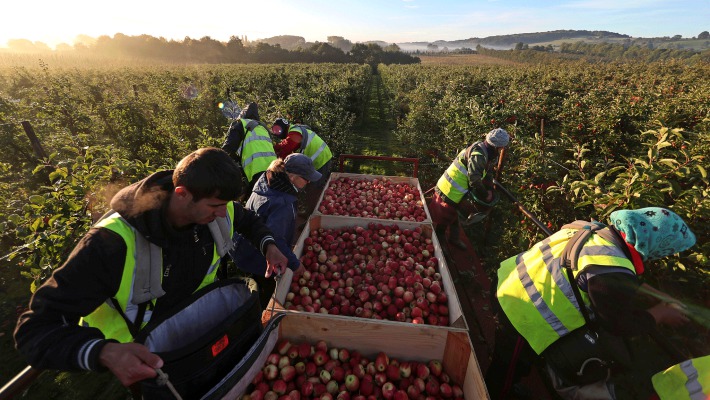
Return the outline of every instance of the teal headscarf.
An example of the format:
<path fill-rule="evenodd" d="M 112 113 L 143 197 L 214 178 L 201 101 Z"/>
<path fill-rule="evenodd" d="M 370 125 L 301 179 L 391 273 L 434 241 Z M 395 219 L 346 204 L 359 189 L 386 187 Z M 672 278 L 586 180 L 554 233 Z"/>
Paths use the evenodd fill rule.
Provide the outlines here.
<path fill-rule="evenodd" d="M 641 255 L 644 260 L 653 260 L 684 251 L 695 244 L 696 238 L 682 219 L 672 211 L 658 207 L 649 207 L 636 210 L 622 210 L 611 213 L 610 222 L 617 229 L 625 234 L 625 241 L 633 246 Z"/>

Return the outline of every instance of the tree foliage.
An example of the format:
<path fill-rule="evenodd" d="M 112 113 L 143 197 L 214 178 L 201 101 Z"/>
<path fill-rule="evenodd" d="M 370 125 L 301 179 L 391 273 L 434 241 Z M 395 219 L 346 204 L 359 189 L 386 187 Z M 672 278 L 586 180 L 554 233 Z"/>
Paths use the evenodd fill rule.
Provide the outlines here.
<path fill-rule="evenodd" d="M 14 150 L 1 153 L 3 203 L 0 207 L 0 241 L 1 255 L 6 255 L 38 284 L 63 262 L 76 241 L 107 208 L 108 200 L 117 188 L 133 182 L 158 169 L 172 168 L 180 158 L 199 147 L 221 145 L 229 123 L 222 115 L 218 105 L 229 98 L 242 105 L 255 100 L 259 105 L 262 118 L 266 124 L 282 116 L 308 124 L 325 139 L 336 155 L 347 150 L 352 143 L 352 125 L 364 108 L 363 101 L 370 76 L 369 66 L 350 64 L 283 64 L 232 67 L 224 66 L 138 68 L 65 70 L 44 68 L 0 70 L 0 119 L 7 122 L 0 125 L 0 146 Z M 32 152 L 20 124 L 23 120 L 30 121 L 50 157 L 39 161 Z"/>
<path fill-rule="evenodd" d="M 383 50 L 380 45 L 360 44 L 353 45 L 350 41 L 338 36 L 330 36 L 327 43 L 308 43 L 300 36 L 280 36 L 245 44 L 240 38 L 233 36 L 225 44 L 208 36 L 198 39 L 187 37 L 181 41 L 169 40 L 148 35 L 129 36 L 118 32 L 112 37 L 104 35 L 99 37 L 94 41 L 85 41 L 70 50 L 62 50 L 63 55 L 69 54 L 107 58 L 150 60 L 163 63 L 198 63 L 202 64 L 239 63 L 373 63 L 363 60 L 373 60 L 374 65 L 380 62 L 387 64 L 396 63 L 419 63 L 420 59 L 402 52 L 395 46 Z M 22 39 L 10 43 L 12 49 L 26 53 L 51 52 L 48 46 Z M 359 48 L 353 53 L 354 46 Z"/>

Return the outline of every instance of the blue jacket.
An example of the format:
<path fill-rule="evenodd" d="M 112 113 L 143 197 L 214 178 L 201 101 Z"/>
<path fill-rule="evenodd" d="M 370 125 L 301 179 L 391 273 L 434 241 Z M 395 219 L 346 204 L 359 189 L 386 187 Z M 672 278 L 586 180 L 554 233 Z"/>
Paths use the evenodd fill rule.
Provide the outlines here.
<path fill-rule="evenodd" d="M 288 268 L 295 270 L 300 266 L 300 259 L 293 253 L 291 244 L 294 238 L 297 210 L 297 197 L 293 194 L 270 187 L 265 173 L 256 182 L 251 195 L 244 208 L 255 212 L 266 224 L 272 231 L 277 247 L 289 259 Z M 250 242 L 240 235 L 234 235 L 234 248 L 230 254 L 236 265 L 240 269 L 251 273 L 264 275 L 266 268 L 266 261 L 263 255 Z M 293 186 L 288 182 L 284 183 L 285 173 L 281 177 L 280 183 L 289 185 L 288 190 Z"/>

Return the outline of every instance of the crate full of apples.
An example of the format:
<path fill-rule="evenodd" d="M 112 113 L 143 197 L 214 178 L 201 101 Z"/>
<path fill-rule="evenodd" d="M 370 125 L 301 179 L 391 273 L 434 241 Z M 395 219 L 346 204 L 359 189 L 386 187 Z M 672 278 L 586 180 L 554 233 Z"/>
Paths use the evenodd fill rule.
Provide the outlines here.
<path fill-rule="evenodd" d="M 354 400 L 379 399 L 486 399 L 488 395 L 468 336 L 465 332 L 440 330 L 425 326 L 413 330 L 394 325 L 385 325 L 369 320 L 335 320 L 311 314 L 287 314 L 279 323 L 248 373 L 242 378 L 241 391 L 242 399 L 350 399 Z"/>
<path fill-rule="evenodd" d="M 359 174 L 333 173 L 321 196 L 320 200 L 316 208 L 316 212 L 323 215 L 334 215 L 355 217 L 422 222 L 431 222 L 431 218 L 427 209 L 421 188 L 416 178 Z"/>
<path fill-rule="evenodd" d="M 446 266 L 440 246 L 432 231 L 431 225 L 402 221 L 395 222 L 369 219 L 328 216 L 312 216 L 307 223 L 293 252 L 300 258 L 305 270 L 300 276 L 294 276 L 290 271 L 278 282 L 275 297 L 280 307 L 288 310 L 416 324 L 467 329 L 451 276 Z"/>

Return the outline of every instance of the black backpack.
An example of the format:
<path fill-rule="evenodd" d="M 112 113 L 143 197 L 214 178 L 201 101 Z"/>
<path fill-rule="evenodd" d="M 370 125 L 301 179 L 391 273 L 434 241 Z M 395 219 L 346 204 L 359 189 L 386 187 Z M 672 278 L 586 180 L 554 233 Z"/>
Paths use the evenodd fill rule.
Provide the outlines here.
<path fill-rule="evenodd" d="M 256 282 L 250 279 L 229 279 L 215 282 L 199 290 L 175 307 L 173 311 L 157 319 L 152 319 L 139 333 L 135 338 L 135 342 L 142 343 L 164 360 L 162 371 L 168 375 L 169 381 L 184 399 L 193 399 L 200 398 L 220 382 L 247 353 L 263 331 L 261 320 L 262 309 L 260 305 Z M 149 379 L 141 382 L 141 390 L 144 399 L 175 399 L 168 386 L 156 379 Z"/>

